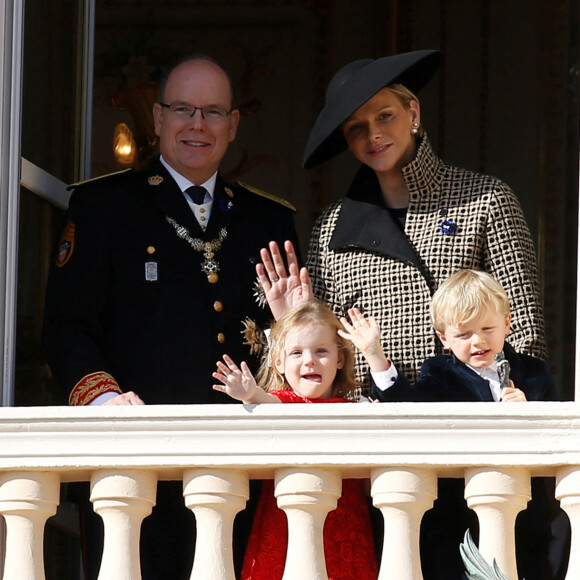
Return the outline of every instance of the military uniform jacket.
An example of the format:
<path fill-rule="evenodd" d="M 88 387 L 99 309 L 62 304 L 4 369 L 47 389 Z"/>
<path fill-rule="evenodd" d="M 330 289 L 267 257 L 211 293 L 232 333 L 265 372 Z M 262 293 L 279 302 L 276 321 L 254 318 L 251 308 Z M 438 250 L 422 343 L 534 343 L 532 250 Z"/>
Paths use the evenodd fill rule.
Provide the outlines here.
<path fill-rule="evenodd" d="M 242 333 L 247 326 L 262 325 L 270 321 L 270 311 L 258 305 L 254 295 L 257 278 L 254 266 L 260 261 L 259 251 L 271 240 L 297 242 L 293 221 L 293 209 L 239 184 L 226 186 L 218 175 L 211 214 L 206 231 L 202 231 L 182 192 L 158 160 L 147 171 L 119 174 L 83 184 L 73 192 L 69 209 L 69 221 L 48 283 L 44 330 L 44 339 L 53 373 L 67 393 L 80 382 L 91 397 L 81 397 L 81 404 L 86 403 L 113 381 L 124 391 L 134 390 L 147 404 L 230 402 L 228 398 L 212 389 L 216 361 L 226 352 L 238 363 L 244 360 L 255 368 L 259 358 L 251 353 Z M 218 240 L 224 227 L 227 235 L 213 257 L 219 268 L 217 282 L 212 284 L 201 268 L 205 260 L 203 251 L 197 250 L 176 232 L 178 227 L 186 228 L 190 239 L 198 245 Z M 101 372 L 112 377 L 103 381 Z"/>
<path fill-rule="evenodd" d="M 423 361 L 443 351 L 430 323 L 429 311 L 432 293 L 455 270 L 467 268 L 485 270 L 495 277 L 508 293 L 513 314 L 510 341 L 518 351 L 546 357 L 543 316 L 540 302 L 534 246 L 518 200 L 508 186 L 497 179 L 451 166 L 436 157 L 426 136 L 420 142 L 415 158 L 401 169 L 411 197 L 403 229 L 385 206 L 376 176 L 366 165 L 360 168 L 345 199 L 328 207 L 316 222 L 311 237 L 307 262 L 316 296 L 327 303 L 338 314 L 343 314 L 348 307 L 358 307 L 367 316 L 374 316 L 381 326 L 383 346 L 387 355 L 410 380 L 415 380 Z M 357 376 L 369 384 L 365 362 L 357 352 Z"/>

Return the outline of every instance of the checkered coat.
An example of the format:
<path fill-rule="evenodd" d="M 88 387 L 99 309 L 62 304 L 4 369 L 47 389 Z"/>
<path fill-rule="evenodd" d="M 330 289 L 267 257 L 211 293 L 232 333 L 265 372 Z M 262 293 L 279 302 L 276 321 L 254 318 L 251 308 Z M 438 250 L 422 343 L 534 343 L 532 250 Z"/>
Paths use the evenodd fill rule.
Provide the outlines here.
<path fill-rule="evenodd" d="M 432 293 L 455 270 L 466 268 L 485 270 L 495 277 L 507 291 L 513 313 L 510 342 L 518 352 L 546 358 L 543 315 L 540 302 L 534 245 L 518 200 L 508 186 L 495 178 L 450 166 L 436 156 L 425 136 L 413 161 L 401 169 L 411 197 L 403 228 L 384 206 L 376 174 L 366 166 L 360 168 L 345 199 L 328 207 L 316 222 L 312 232 L 307 262 L 316 296 L 328 304 L 338 316 L 344 314 L 347 308 L 358 307 L 366 315 L 375 317 L 382 328 L 382 343 L 386 353 L 410 380 L 414 381 L 424 360 L 441 353 L 442 348 L 432 328 L 429 312 Z M 358 379 L 368 385 L 367 366 L 358 352 L 356 366 Z"/>

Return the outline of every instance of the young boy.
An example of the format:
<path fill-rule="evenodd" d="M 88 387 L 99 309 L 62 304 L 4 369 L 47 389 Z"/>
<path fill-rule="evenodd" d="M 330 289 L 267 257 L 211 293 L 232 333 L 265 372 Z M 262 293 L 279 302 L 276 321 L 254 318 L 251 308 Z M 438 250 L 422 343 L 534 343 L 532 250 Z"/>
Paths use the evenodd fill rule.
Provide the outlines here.
<path fill-rule="evenodd" d="M 509 332 L 511 317 L 508 297 L 500 284 L 487 273 L 471 270 L 459 270 L 447 279 L 434 294 L 431 309 L 432 323 L 441 342 L 452 353 L 433 357 L 423 363 L 418 381 L 413 386 L 384 355 L 380 342 L 380 331 L 373 317 L 366 319 L 357 309 L 349 310 L 351 324 L 343 317 L 344 333 L 363 353 L 370 366 L 373 382 L 373 396 L 382 401 L 483 402 L 553 401 L 559 398 L 545 362 L 530 356 L 516 353 L 505 340 Z M 463 496 L 464 484 L 463 479 L 440 479 L 437 499 L 432 510 L 425 513 L 421 528 L 421 558 L 424 580 L 459 580 L 466 577 L 459 550 L 465 530 L 469 527 L 473 536 L 477 534 L 478 524 L 476 514 L 468 509 Z M 548 550 L 551 537 L 548 495 L 542 478 L 532 478 L 532 499 L 526 511 L 520 514 L 516 527 L 516 548 L 519 572 L 528 580 L 545 580 L 553 577 L 548 567 Z M 509 386 L 502 389 L 495 356 L 502 351 L 511 368 Z"/>
<path fill-rule="evenodd" d="M 374 381 L 373 395 L 381 401 L 439 401 L 448 402 L 489 401 L 514 402 L 538 400 L 551 401 L 559 400 L 546 363 L 532 356 L 517 353 L 505 340 L 509 332 L 511 316 L 508 296 L 499 283 L 487 273 L 473 270 L 459 270 L 449 277 L 434 294 L 431 307 L 431 318 L 436 333 L 445 348 L 450 350 L 451 354 L 436 356 L 424 362 L 417 382 L 413 385 L 390 363 L 376 342 L 369 347 L 373 353 L 371 372 Z M 510 386 L 502 389 L 496 359 L 497 353 L 503 353 L 510 366 Z"/>

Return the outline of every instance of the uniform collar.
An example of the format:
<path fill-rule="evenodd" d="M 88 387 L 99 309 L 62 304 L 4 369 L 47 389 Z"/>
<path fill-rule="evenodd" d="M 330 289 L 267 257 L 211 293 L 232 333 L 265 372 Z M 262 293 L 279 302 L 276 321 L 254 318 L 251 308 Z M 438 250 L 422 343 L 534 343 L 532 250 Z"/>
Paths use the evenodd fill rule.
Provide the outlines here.
<path fill-rule="evenodd" d="M 147 182 L 149 186 L 145 191 L 154 196 L 155 204 L 158 211 L 174 220 L 180 225 L 186 228 L 192 236 L 197 237 L 204 233 L 197 220 L 179 186 L 172 175 L 169 168 L 159 159 L 155 160 L 144 174 L 144 178 Z"/>
<path fill-rule="evenodd" d="M 173 178 L 183 193 L 191 186 L 196 185 L 204 187 L 208 192 L 211 198 L 214 199 L 214 192 L 218 173 L 216 172 L 206 181 L 203 183 L 194 183 L 178 172 L 160 155 L 160 161 L 162 164 Z"/>

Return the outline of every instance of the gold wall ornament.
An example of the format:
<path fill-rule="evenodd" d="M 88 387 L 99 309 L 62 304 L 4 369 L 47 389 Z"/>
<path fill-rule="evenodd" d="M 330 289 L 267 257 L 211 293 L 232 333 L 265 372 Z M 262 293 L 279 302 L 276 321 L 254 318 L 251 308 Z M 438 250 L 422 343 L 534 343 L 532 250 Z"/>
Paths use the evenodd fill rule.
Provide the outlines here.
<path fill-rule="evenodd" d="M 154 122 L 152 112 L 153 105 L 157 100 L 159 88 L 156 83 L 146 80 L 155 68 L 140 59 L 130 59 L 127 83 L 118 90 L 111 98 L 111 105 L 113 110 L 128 111 L 132 118 L 135 143 L 135 169 L 142 169 L 148 166 L 156 153 L 158 138 L 155 133 Z"/>

